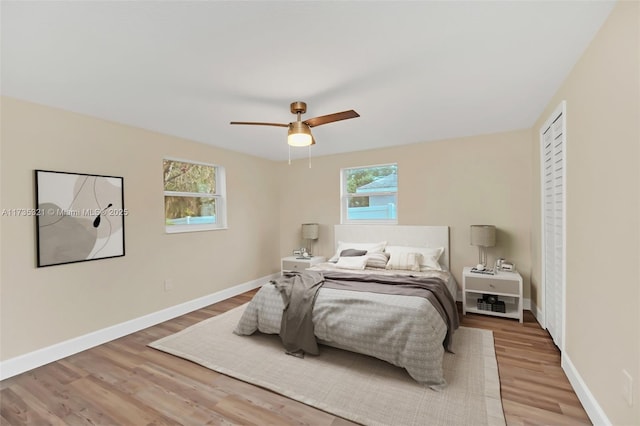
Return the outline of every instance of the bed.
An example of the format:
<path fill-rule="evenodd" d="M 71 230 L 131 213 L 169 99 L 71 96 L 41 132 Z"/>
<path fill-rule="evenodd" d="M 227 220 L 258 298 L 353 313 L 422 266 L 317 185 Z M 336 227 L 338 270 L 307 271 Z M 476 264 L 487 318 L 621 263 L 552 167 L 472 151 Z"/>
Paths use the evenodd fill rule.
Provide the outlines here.
<path fill-rule="evenodd" d="M 457 285 L 449 270 L 449 229 L 445 226 L 349 225 L 336 225 L 334 229 L 335 253 L 328 262 L 314 265 L 309 271 L 322 274 L 328 282 L 317 291 L 311 315 L 315 337 L 319 343 L 375 357 L 406 369 L 410 376 L 418 382 L 434 389 L 441 389 L 447 384 L 443 376 L 442 360 L 446 343 L 450 343 L 458 324 L 455 300 Z M 235 330 L 235 334 L 250 335 L 257 331 L 269 334 L 280 334 L 284 305 L 280 290 L 271 282 L 261 287 L 247 307 Z M 352 285 L 373 286 L 392 283 L 390 294 L 384 292 L 354 289 Z M 399 287 L 418 288 L 419 295 L 397 293 Z M 430 285 L 429 298 L 423 295 L 423 281 Z M 453 315 L 449 305 L 443 308 L 442 304 L 453 304 Z M 436 301 L 431 293 L 439 293 Z M 342 287 L 345 283 L 352 287 L 346 289 Z M 329 286 L 330 281 L 338 284 Z"/>

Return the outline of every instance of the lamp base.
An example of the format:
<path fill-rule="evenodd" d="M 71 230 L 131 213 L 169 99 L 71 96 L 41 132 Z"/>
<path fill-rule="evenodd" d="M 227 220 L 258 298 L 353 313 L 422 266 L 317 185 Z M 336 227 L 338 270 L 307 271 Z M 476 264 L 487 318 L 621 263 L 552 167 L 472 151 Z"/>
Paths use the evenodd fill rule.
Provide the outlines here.
<path fill-rule="evenodd" d="M 479 252 L 478 267 L 481 266 L 486 269 L 487 261 L 487 255 L 486 248 L 483 246 L 478 246 Z"/>

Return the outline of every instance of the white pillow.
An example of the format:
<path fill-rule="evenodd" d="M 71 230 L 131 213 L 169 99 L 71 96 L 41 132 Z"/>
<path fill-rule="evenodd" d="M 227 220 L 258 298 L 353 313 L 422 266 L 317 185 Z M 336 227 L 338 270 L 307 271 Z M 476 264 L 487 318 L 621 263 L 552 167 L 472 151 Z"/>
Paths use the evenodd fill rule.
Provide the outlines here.
<path fill-rule="evenodd" d="M 339 258 L 335 266 L 338 268 L 348 269 L 363 270 L 365 267 L 367 260 L 367 255 L 357 256 L 339 257 Z"/>
<path fill-rule="evenodd" d="M 430 270 L 443 270 L 439 263 L 439 259 L 444 251 L 444 247 L 433 248 L 423 247 L 395 246 L 386 246 L 384 251 L 393 255 L 393 253 L 417 253 L 421 255 L 419 261 L 421 271 Z"/>
<path fill-rule="evenodd" d="M 368 253 L 383 252 L 386 245 L 386 241 L 379 242 L 375 243 L 357 243 L 345 242 L 339 241 L 335 255 L 328 262 L 335 262 L 340 258 L 340 254 L 343 250 L 348 249 L 366 250 Z"/>
<path fill-rule="evenodd" d="M 434 270 L 443 270 L 442 266 L 439 263 L 438 259 L 435 257 L 427 257 L 423 255 L 422 257 L 421 255 L 421 260 L 420 271 L 425 272 L 423 271 Z"/>
<path fill-rule="evenodd" d="M 392 252 L 385 269 L 403 270 L 420 271 L 420 259 L 422 255 L 418 253 L 408 252 Z"/>

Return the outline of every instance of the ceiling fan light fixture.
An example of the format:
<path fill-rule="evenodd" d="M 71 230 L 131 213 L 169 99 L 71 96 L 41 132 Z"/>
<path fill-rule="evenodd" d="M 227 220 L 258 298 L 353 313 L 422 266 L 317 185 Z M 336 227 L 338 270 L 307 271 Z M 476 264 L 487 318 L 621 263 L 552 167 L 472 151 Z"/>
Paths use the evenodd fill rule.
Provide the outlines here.
<path fill-rule="evenodd" d="M 299 147 L 310 146 L 313 142 L 313 140 L 309 126 L 303 122 L 299 121 L 296 121 L 289 124 L 288 136 L 287 141 L 290 146 Z"/>

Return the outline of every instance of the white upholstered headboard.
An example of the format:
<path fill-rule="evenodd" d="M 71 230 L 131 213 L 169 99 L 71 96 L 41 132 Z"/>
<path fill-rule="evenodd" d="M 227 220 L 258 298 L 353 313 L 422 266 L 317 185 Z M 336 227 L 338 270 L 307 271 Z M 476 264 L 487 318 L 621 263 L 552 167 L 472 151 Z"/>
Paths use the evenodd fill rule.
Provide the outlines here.
<path fill-rule="evenodd" d="M 337 248 L 338 241 L 349 242 L 354 242 L 373 243 L 381 241 L 386 241 L 388 245 L 396 245 L 418 247 L 429 247 L 433 248 L 444 247 L 444 252 L 439 260 L 440 264 L 450 270 L 449 246 L 449 226 L 412 226 L 390 225 L 361 225 L 334 225 L 334 248 Z"/>

